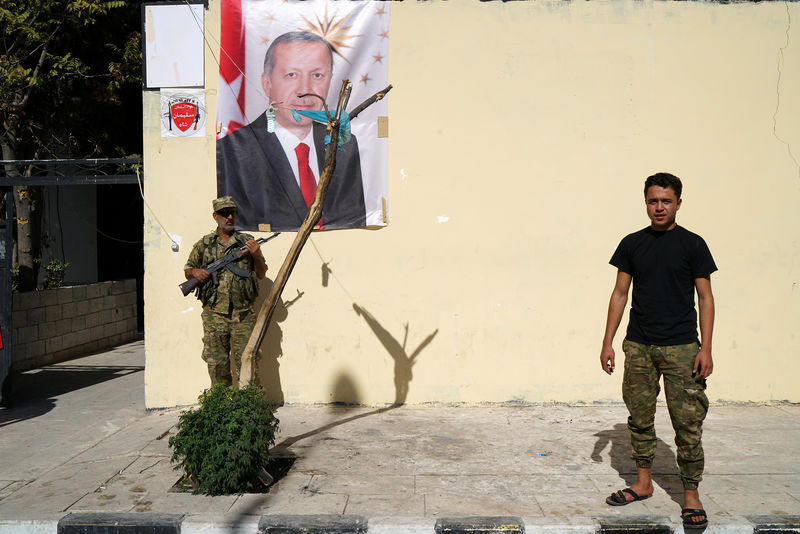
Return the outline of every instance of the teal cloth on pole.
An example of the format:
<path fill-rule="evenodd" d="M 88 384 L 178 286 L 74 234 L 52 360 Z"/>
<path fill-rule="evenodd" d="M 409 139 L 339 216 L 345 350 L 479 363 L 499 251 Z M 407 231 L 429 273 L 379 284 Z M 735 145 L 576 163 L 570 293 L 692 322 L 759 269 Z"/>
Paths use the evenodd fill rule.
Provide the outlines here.
<path fill-rule="evenodd" d="M 343 145 L 347 143 L 351 137 L 350 117 L 348 113 L 343 110 L 340 117 L 340 124 L 338 149 L 343 150 Z M 323 124 L 328 124 L 328 116 L 324 110 L 317 111 L 301 110 L 291 109 L 291 113 L 297 122 L 301 121 L 301 115 Z M 326 134 L 325 139 L 326 146 L 330 143 L 330 136 Z"/>

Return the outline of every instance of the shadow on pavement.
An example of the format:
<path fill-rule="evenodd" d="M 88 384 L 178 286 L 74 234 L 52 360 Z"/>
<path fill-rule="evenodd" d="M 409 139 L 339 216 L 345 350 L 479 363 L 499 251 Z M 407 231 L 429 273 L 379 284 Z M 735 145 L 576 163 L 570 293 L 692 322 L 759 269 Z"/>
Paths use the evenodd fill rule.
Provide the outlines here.
<path fill-rule="evenodd" d="M 626 487 L 630 487 L 636 480 L 637 476 L 636 466 L 631 456 L 630 433 L 625 423 L 618 423 L 611 429 L 602 431 L 595 434 L 598 438 L 591 455 L 593 461 L 600 464 L 603 460 L 600 453 L 610 444 L 609 459 L 611 467 L 618 472 L 620 476 L 625 482 Z M 672 500 L 682 506 L 683 502 L 683 489 L 679 478 L 675 454 L 667 444 L 661 439 L 657 437 L 657 448 L 652 470 L 653 483 L 667 492 Z"/>
<path fill-rule="evenodd" d="M 50 411 L 55 407 L 57 398 L 61 395 L 135 373 L 144 371 L 144 366 L 116 366 L 59 364 L 44 367 L 12 375 L 11 397 L 8 407 L 0 409 L 0 427 L 40 416 Z"/>

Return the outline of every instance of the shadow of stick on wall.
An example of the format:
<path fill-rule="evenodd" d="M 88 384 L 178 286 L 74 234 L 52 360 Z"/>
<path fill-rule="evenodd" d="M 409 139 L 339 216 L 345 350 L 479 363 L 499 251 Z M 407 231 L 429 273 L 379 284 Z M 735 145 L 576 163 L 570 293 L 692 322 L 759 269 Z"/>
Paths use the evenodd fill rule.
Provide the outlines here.
<path fill-rule="evenodd" d="M 356 313 L 363 318 L 394 361 L 394 373 L 395 399 L 393 405 L 397 406 L 404 404 L 407 398 L 410 383 L 413 377 L 412 369 L 422 351 L 430 344 L 438 332 L 438 328 L 429 334 L 409 355 L 406 348 L 409 330 L 409 323 L 404 324 L 404 335 L 402 344 L 386 329 L 377 321 L 373 315 L 364 308 L 353 302 L 353 308 Z"/>

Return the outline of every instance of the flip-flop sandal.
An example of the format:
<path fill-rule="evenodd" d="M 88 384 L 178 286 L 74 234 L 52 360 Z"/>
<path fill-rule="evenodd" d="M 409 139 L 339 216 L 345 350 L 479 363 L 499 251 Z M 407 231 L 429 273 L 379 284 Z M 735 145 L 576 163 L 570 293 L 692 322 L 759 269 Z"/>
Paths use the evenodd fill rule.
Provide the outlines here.
<path fill-rule="evenodd" d="M 644 500 L 652 496 L 652 494 L 643 496 L 639 496 L 635 491 L 629 488 L 625 488 L 614 493 L 606 498 L 606 503 L 613 506 L 623 506 L 637 501 Z M 634 499 L 630 500 L 626 499 L 625 494 L 629 494 Z"/>
<path fill-rule="evenodd" d="M 705 528 L 708 524 L 707 513 L 702 509 L 683 508 L 681 513 L 684 529 L 698 529 Z M 700 517 L 704 518 L 700 521 L 696 521 L 696 519 Z"/>

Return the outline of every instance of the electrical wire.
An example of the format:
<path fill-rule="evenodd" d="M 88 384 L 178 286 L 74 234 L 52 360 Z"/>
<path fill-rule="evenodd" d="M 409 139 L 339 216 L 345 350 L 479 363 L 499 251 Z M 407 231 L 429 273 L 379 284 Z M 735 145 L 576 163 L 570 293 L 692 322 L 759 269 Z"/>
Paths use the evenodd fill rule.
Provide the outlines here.
<path fill-rule="evenodd" d="M 134 169 L 136 173 L 140 194 L 146 206 L 162 230 L 166 233 L 170 240 L 172 249 L 177 251 L 179 244 L 174 239 L 171 233 L 167 231 L 163 224 L 159 220 L 155 212 L 149 204 L 144 194 L 141 179 L 140 173 L 138 167 L 135 167 Z"/>

